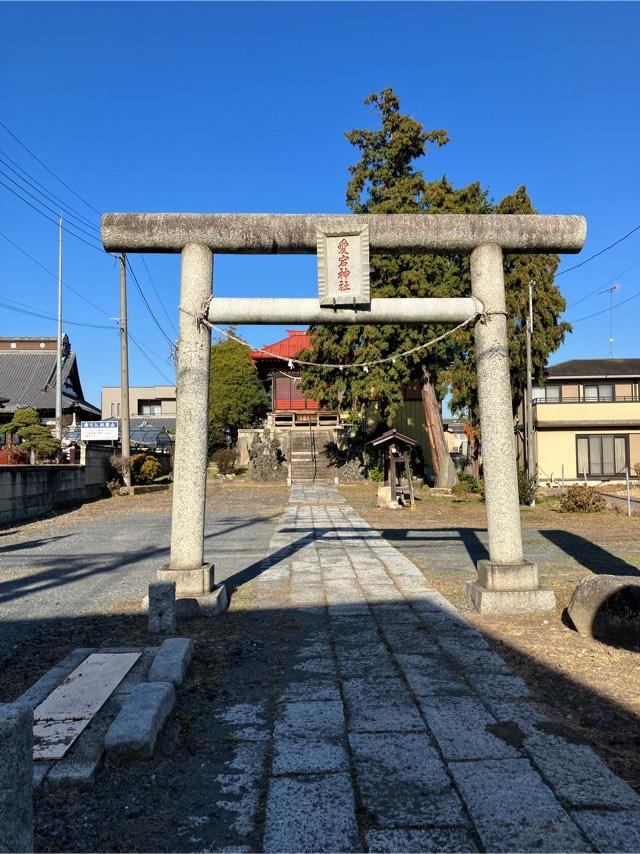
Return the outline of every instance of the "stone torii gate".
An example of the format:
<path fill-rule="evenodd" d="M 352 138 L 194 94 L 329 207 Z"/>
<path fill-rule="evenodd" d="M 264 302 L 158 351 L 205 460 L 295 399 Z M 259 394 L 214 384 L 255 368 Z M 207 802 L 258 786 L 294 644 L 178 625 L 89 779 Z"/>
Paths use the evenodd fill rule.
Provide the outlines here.
<path fill-rule="evenodd" d="M 437 321 L 458 323 L 481 315 L 474 329 L 490 559 L 477 562 L 478 582 L 467 583 L 467 595 L 480 611 L 511 611 L 553 608 L 554 593 L 539 587 L 537 567 L 523 558 L 509 366 L 502 253 L 579 253 L 586 237 L 586 219 L 578 216 L 503 215 L 347 215 L 183 214 L 110 213 L 102 218 L 102 243 L 108 252 L 181 253 L 180 326 L 177 367 L 177 409 L 170 565 L 158 571 L 158 579 L 175 581 L 178 597 L 206 597 L 214 588 L 213 567 L 204 564 L 204 524 L 205 520 L 210 329 L 198 320 L 204 316 L 214 323 L 285 324 L 417 324 Z M 332 233 L 355 233 L 367 225 L 371 251 L 389 253 L 470 253 L 472 292 L 471 298 L 374 299 L 364 308 L 324 308 L 318 299 L 212 299 L 213 254 L 311 254 L 317 252 L 317 228 Z"/>

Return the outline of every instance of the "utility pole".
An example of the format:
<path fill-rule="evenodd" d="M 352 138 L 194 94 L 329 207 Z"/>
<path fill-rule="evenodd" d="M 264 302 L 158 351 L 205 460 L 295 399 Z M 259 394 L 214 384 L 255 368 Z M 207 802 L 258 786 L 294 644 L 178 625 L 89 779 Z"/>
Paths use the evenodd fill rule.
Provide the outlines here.
<path fill-rule="evenodd" d="M 536 476 L 536 470 L 534 444 L 532 389 L 532 343 L 533 321 L 533 308 L 532 295 L 534 282 L 529 281 L 529 304 L 526 328 L 526 369 L 527 373 L 525 415 L 526 421 L 526 460 L 528 477 L 532 478 Z"/>
<path fill-rule="evenodd" d="M 62 226 L 63 220 L 60 216 L 59 225 L 59 244 L 58 277 L 57 314 L 57 336 L 56 359 L 56 387 L 55 410 L 55 433 L 58 440 L 62 440 Z"/>
<path fill-rule="evenodd" d="M 131 487 L 130 458 L 129 393 L 128 364 L 128 339 L 127 316 L 126 281 L 126 254 L 120 253 L 120 328 L 121 358 L 121 422 L 122 474 L 126 486 Z"/>

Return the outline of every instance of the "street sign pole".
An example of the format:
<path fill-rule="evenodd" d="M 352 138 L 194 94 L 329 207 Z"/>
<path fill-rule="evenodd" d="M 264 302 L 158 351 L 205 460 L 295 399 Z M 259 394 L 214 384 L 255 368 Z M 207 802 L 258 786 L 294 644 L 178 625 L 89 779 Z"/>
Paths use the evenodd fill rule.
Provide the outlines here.
<path fill-rule="evenodd" d="M 126 294 L 126 254 L 120 253 L 120 327 L 121 349 L 121 437 L 122 461 L 122 474 L 124 482 L 127 487 L 131 487 L 130 456 L 130 433 L 129 400 L 128 357 L 127 301 Z"/>

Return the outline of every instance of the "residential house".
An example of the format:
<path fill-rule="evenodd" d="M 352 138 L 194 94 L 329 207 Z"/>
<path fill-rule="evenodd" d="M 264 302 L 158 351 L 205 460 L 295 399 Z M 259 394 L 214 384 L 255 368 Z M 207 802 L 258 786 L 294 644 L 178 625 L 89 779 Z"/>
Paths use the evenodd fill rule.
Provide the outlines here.
<path fill-rule="evenodd" d="M 10 421 L 16 409 L 29 408 L 35 409 L 43 422 L 55 420 L 56 392 L 56 359 L 57 341 L 55 337 L 0 337 L 0 397 L 2 404 L 0 411 L 0 423 Z M 100 418 L 100 410 L 85 400 L 79 373 L 77 356 L 71 349 L 69 338 L 65 335 L 63 340 L 62 357 L 62 401 L 63 423 L 68 424 L 75 420 L 79 421 Z"/>
<path fill-rule="evenodd" d="M 131 430 L 141 427 L 161 428 L 165 431 L 170 428 L 175 428 L 176 408 L 176 386 L 171 386 L 129 387 L 129 406 Z M 119 385 L 115 387 L 103 387 L 101 397 L 102 420 L 121 419 L 121 390 Z"/>
<path fill-rule="evenodd" d="M 545 386 L 534 389 L 533 402 L 536 458 L 540 481 L 549 483 L 562 480 L 596 482 L 610 478 L 625 479 L 625 468 L 630 467 L 633 475 L 635 465 L 640 465 L 640 359 L 575 359 L 550 366 Z"/>

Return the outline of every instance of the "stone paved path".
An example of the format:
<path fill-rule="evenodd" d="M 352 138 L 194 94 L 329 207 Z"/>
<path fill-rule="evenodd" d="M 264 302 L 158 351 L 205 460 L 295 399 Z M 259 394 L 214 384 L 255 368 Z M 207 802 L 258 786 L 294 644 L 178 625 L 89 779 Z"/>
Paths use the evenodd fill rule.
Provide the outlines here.
<path fill-rule="evenodd" d="M 256 729 L 256 709 L 236 707 L 226 715 L 239 726 L 235 770 L 225 782 L 235 798 L 228 806 L 239 814 L 235 829 L 248 834 L 250 824 L 263 822 L 263 849 L 270 852 L 331 851 L 640 851 L 640 799 L 626 783 L 614 776 L 588 747 L 568 742 L 552 733 L 549 723 L 529 699 L 525 685 L 442 595 L 428 586 L 422 573 L 357 515 L 334 488 L 292 487 L 291 499 L 255 584 L 255 607 L 290 614 L 295 638 L 272 731 Z M 268 786 L 260 806 L 260 781 Z"/>

